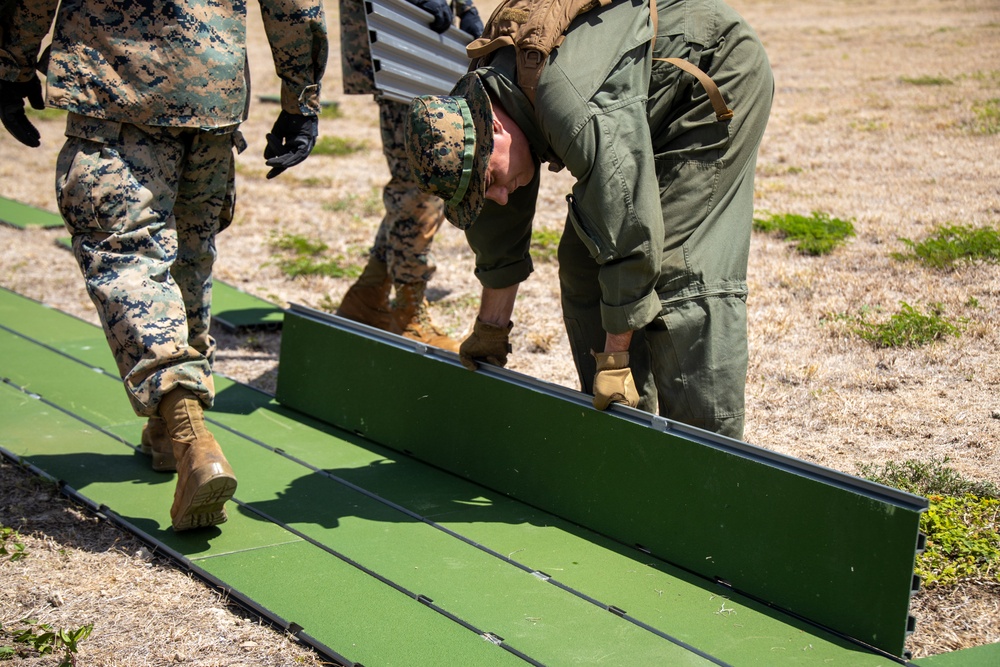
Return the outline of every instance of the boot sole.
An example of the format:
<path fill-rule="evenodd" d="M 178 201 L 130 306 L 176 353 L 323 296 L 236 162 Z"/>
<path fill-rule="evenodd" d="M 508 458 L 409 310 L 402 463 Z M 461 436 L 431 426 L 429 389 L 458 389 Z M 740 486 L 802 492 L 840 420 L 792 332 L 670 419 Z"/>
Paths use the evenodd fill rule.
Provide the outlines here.
<path fill-rule="evenodd" d="M 217 463 L 213 463 L 201 467 L 193 472 L 188 483 L 194 490 L 189 492 L 190 498 L 181 503 L 172 522 L 174 532 L 217 525 L 225 522 L 228 518 L 224 506 L 233 496 L 237 487 L 237 480 L 230 470 Z"/>

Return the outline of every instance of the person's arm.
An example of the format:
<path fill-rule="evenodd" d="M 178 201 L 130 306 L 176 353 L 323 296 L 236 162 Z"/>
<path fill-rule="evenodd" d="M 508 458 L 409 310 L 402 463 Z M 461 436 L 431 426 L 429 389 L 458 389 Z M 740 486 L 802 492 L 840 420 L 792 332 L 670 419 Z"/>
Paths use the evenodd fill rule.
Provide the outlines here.
<path fill-rule="evenodd" d="M 498 289 L 483 287 L 479 312 L 479 320 L 498 327 L 506 327 L 510 322 L 519 285 L 515 284 L 508 287 Z"/>
<path fill-rule="evenodd" d="M 40 136 L 38 131 L 28 119 L 24 111 L 25 99 L 37 110 L 45 108 L 41 82 L 36 71 L 41 42 L 51 27 L 58 0 L 37 0 L 30 2 L 20 0 L 0 4 L 0 87 L 0 120 L 7 131 L 19 141 L 30 147 L 40 146 Z"/>
<path fill-rule="evenodd" d="M 604 349 L 604 353 L 615 353 L 628 351 L 630 346 L 633 335 L 633 330 L 618 334 L 606 333 L 606 341 Z"/>
<path fill-rule="evenodd" d="M 460 29 L 476 39 L 482 35 L 484 28 L 482 20 L 477 9 L 474 5 L 472 0 L 455 0 L 454 3 L 456 16 L 459 18 Z"/>
<path fill-rule="evenodd" d="M 329 46 L 325 14 L 321 0 L 260 0 L 264 27 L 270 45 L 276 73 L 281 80 L 281 106 L 283 111 L 293 114 L 316 115 L 320 114 L 320 85 L 325 72 Z"/>
<path fill-rule="evenodd" d="M 262 16 L 277 74 L 281 80 L 281 111 L 271 131 L 266 137 L 267 144 L 264 152 L 265 164 L 271 168 L 266 177 L 273 178 L 287 169 L 304 161 L 312 151 L 318 136 L 318 116 L 320 112 L 320 87 L 326 64 L 329 46 L 322 2 L 318 0 L 261 0 Z"/>
<path fill-rule="evenodd" d="M 476 370 L 481 362 L 502 367 L 506 365 L 508 355 L 511 351 L 509 335 L 513 325 L 511 318 L 519 284 L 516 284 L 502 288 L 483 287 L 479 315 L 474 324 L 473 331 L 460 346 L 459 355 L 462 363 L 468 370 Z"/>
<path fill-rule="evenodd" d="M 479 217 L 466 231 L 466 239 L 476 255 L 476 275 L 483 287 L 479 314 L 473 327 L 473 331 L 460 347 L 460 358 L 467 369 L 475 370 L 480 362 L 504 366 L 510 351 L 509 334 L 513 326 L 511 319 L 518 287 L 531 273 L 530 242 L 532 225 L 539 184 L 538 168 L 532 182 L 516 190 L 506 205 L 502 206 L 492 201 L 487 201 Z"/>

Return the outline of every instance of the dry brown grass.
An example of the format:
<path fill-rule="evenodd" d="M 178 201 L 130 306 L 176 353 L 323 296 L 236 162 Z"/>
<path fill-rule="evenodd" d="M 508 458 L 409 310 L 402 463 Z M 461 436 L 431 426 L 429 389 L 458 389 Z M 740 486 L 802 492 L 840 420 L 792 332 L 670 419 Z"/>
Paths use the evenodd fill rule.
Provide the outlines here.
<path fill-rule="evenodd" d="M 861 462 L 942 458 L 967 477 L 1000 483 L 1000 366 L 997 362 L 999 279 L 996 265 L 973 265 L 947 273 L 891 260 L 890 253 L 904 249 L 898 238 L 920 239 L 940 224 L 1000 225 L 1000 135 L 974 132 L 974 103 L 1000 98 L 1000 9 L 994 0 L 821 0 L 814 2 L 742 0 L 733 3 L 758 30 L 771 57 L 777 84 L 774 112 L 758 163 L 757 210 L 807 214 L 817 209 L 855 222 L 857 237 L 827 257 L 801 257 L 784 241 L 756 233 L 752 247 L 747 441 L 849 473 Z M 33 613 L 68 626 L 96 622 L 101 630 L 84 643 L 87 665 L 162 664 L 176 655 L 193 665 L 313 664 L 311 655 L 235 610 L 203 586 L 167 564 L 139 555 L 141 544 L 43 492 L 28 489 L 9 466 L 2 466 L 2 523 L 25 526 L 35 557 L 3 568 L 0 622 Z M 218 278 L 275 302 L 335 306 L 351 281 L 324 278 L 287 280 L 275 266 L 270 241 L 274 234 L 297 234 L 320 240 L 360 264 L 380 218 L 364 205 L 388 176 L 379 150 L 341 158 L 317 157 L 269 182 L 260 155 L 277 108 L 255 102 L 243 131 L 251 147 L 239 159 L 239 205 L 234 228 L 219 237 Z M 62 232 L 0 228 L 0 284 L 97 323 L 71 255 L 53 245 Z M 544 261 L 520 290 L 510 368 L 560 384 L 575 386 L 575 376 L 561 323 L 554 263 Z M 998 586 L 969 584 L 947 594 L 925 591 L 913 603 L 919 626 L 908 644 L 917 657 L 1000 640 Z M 902 300 L 919 307 L 940 301 L 950 317 L 967 317 L 973 322 L 963 336 L 916 349 L 876 350 L 829 321 L 865 307 L 894 313 Z M 473 321 L 479 288 L 472 274 L 472 257 L 460 232 L 446 225 L 435 242 L 439 271 L 432 285 L 434 319 L 458 337 Z M 42 122 L 43 148 L 29 152 L 0 132 L 0 193 L 53 211 L 52 175 L 62 127 Z M 221 332 L 218 371 L 268 390 L 274 387 L 280 334 L 227 335 Z M 339 62 L 333 58 L 325 83 L 326 99 L 337 99 L 345 115 L 321 121 L 321 133 L 379 144 L 375 106 L 369 98 L 341 96 Z M 538 225 L 558 230 L 563 224 L 565 176 L 545 176 Z M 259 25 L 253 20 L 254 93 L 278 92 Z M 948 85 L 916 85 L 921 77 L 948 78 Z M 327 3 L 336 46 L 336 2 Z M 64 604 L 50 604 L 57 592 Z"/>

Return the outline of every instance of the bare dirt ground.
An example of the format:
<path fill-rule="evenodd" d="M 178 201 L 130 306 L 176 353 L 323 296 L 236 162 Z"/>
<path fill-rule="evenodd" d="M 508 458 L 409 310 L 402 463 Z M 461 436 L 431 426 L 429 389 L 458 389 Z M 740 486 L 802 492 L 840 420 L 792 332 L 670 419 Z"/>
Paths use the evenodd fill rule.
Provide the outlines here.
<path fill-rule="evenodd" d="M 966 477 L 1000 483 L 1000 366 L 997 362 L 1000 280 L 996 265 L 974 265 L 944 272 L 894 260 L 889 253 L 906 250 L 899 238 L 919 240 L 940 225 L 1000 226 L 1000 134 L 977 131 L 977 106 L 1000 99 L 1000 9 L 995 0 L 738 0 L 732 4 L 755 25 L 770 55 L 777 86 L 774 109 L 757 168 L 757 211 L 808 214 L 814 210 L 854 221 L 858 236 L 829 256 L 802 257 L 786 241 L 755 233 L 750 262 L 750 360 L 746 439 L 751 443 L 852 474 L 860 463 L 942 458 Z M 0 564 L 0 622 L 6 627 L 29 615 L 62 628 L 96 623 L 94 634 L 82 644 L 81 665 L 259 665 L 320 664 L 317 657 L 146 550 L 136 540 L 93 518 L 4 463 L 0 468 L 0 523 L 21 529 L 30 557 Z M 329 244 L 329 255 L 360 266 L 381 217 L 380 188 L 387 178 L 372 99 L 340 95 L 336 2 L 327 2 L 333 48 L 323 98 L 338 102 L 343 116 L 321 120 L 321 134 L 357 141 L 365 149 L 344 157 L 317 156 L 270 182 L 260 156 L 277 107 L 255 101 L 243 130 L 250 147 L 240 157 L 237 221 L 219 239 L 217 278 L 282 305 L 295 302 L 331 311 L 349 285 L 350 279 L 287 278 L 275 263 L 274 239 L 291 233 Z M 0 226 L 0 285 L 97 323 L 72 256 L 54 245 L 63 230 L 17 230 Z M 555 263 L 540 260 L 518 297 L 510 368 L 559 384 L 575 387 L 575 376 L 560 318 Z M 971 583 L 946 594 L 925 590 L 912 603 L 919 626 L 907 645 L 916 657 L 1000 640 L 1000 586 Z M 903 301 L 922 310 L 938 302 L 949 319 L 968 318 L 963 335 L 917 349 L 877 349 L 850 335 L 842 320 L 864 310 L 887 318 Z M 472 274 L 472 256 L 459 232 L 446 224 L 436 239 L 437 274 L 432 284 L 433 318 L 453 336 L 462 337 L 474 319 L 479 288 Z M 28 151 L 0 132 L 0 194 L 55 211 L 52 176 L 63 125 L 57 120 L 39 122 L 44 147 Z M 217 371 L 267 390 L 274 389 L 280 333 L 233 336 L 220 331 Z M 565 176 L 545 174 L 537 225 L 555 230 L 563 227 Z M 257 15 L 251 19 L 254 94 L 276 94 L 278 89 Z M 23 664 L 56 664 L 51 658 Z"/>

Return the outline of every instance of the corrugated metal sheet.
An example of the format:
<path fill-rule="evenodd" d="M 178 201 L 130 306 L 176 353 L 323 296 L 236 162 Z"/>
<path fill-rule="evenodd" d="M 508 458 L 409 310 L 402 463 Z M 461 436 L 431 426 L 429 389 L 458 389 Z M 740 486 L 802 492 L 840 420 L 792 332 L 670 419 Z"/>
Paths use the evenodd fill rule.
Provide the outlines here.
<path fill-rule="evenodd" d="M 472 40 L 471 36 L 454 26 L 440 35 L 429 29 L 431 15 L 405 0 L 367 0 L 366 6 L 370 45 L 375 68 L 375 82 L 378 89 L 386 98 L 401 102 L 408 102 L 417 96 L 429 94 L 448 94 L 454 85 L 468 69 L 469 61 L 464 47 Z"/>

